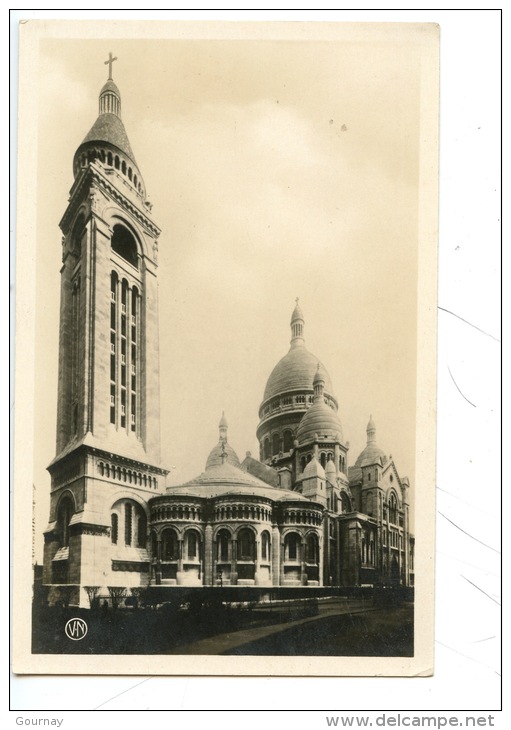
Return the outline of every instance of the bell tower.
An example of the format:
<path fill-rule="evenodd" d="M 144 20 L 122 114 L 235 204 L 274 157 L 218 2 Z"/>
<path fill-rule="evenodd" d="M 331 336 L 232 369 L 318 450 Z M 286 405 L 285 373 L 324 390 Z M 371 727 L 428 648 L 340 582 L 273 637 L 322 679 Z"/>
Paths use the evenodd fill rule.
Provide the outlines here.
<path fill-rule="evenodd" d="M 73 156 L 73 182 L 66 211 L 61 219 L 62 249 L 56 455 L 49 467 L 52 482 L 49 526 L 45 532 L 44 583 L 65 588 L 73 603 L 86 604 L 87 597 L 82 586 L 94 586 L 104 592 L 111 586 L 144 585 L 149 574 L 146 548 L 147 500 L 163 489 L 166 472 L 160 465 L 159 402 L 159 372 L 157 252 L 160 230 L 153 220 L 144 182 L 121 118 L 121 95 L 112 77 L 113 54 L 108 55 L 109 77 L 99 93 L 99 115 Z"/>

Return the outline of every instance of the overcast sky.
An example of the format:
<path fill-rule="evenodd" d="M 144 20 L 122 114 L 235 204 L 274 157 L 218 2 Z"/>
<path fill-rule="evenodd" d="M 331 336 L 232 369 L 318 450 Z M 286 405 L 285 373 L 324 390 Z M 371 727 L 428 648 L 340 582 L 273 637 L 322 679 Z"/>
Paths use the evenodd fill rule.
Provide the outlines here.
<path fill-rule="evenodd" d="M 345 439 L 350 442 L 349 461 L 352 465 L 365 444 L 367 420 L 372 413 L 379 445 L 394 456 L 399 473 L 414 478 L 419 157 L 421 82 L 419 26 L 374 26 L 369 41 L 356 33 L 340 41 L 278 40 L 46 40 L 41 43 L 37 77 L 38 118 L 36 273 L 37 278 L 34 484 L 37 491 L 38 534 L 46 527 L 50 478 L 45 469 L 55 455 L 55 436 L 61 248 L 58 224 L 65 209 L 72 181 L 72 156 L 97 117 L 99 92 L 108 75 L 104 63 L 110 51 L 117 57 L 112 75 L 121 92 L 123 120 L 153 208 L 154 220 L 162 229 L 159 252 L 162 465 L 170 469 L 169 484 L 179 483 L 203 471 L 207 455 L 218 439 L 218 422 L 224 410 L 229 424 L 228 440 L 242 459 L 248 450 L 257 455 L 258 410 L 270 370 L 289 349 L 289 321 L 297 296 L 304 313 L 306 345 L 327 368 L 333 383 Z"/>

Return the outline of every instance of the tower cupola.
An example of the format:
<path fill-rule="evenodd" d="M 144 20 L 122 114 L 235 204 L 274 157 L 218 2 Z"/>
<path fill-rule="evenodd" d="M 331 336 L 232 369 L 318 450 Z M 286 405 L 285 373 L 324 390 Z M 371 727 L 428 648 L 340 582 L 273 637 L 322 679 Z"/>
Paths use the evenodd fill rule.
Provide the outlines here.
<path fill-rule="evenodd" d="M 92 162 L 100 162 L 105 168 L 116 171 L 130 190 L 137 193 L 145 201 L 146 196 L 144 183 L 121 118 L 121 93 L 112 78 L 112 64 L 117 59 L 110 54 L 109 60 L 104 63 L 109 65 L 109 78 L 100 90 L 99 99 L 98 117 L 90 130 L 76 151 L 73 162 L 73 171 L 75 179 Z"/>
<path fill-rule="evenodd" d="M 296 301 L 296 305 L 292 314 L 291 321 L 291 347 L 304 346 L 304 319 L 302 311 L 299 305 L 299 300 L 297 297 Z"/>

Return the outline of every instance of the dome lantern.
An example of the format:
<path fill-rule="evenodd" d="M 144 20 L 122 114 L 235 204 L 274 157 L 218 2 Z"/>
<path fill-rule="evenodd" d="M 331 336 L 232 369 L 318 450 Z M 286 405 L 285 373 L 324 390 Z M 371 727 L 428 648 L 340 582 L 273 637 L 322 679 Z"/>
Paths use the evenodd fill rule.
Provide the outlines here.
<path fill-rule="evenodd" d="M 304 346 L 304 319 L 302 311 L 299 305 L 299 299 L 297 296 L 296 303 L 291 320 L 291 347 Z"/>
<path fill-rule="evenodd" d="M 223 411 L 219 424 L 219 440 L 216 446 L 211 450 L 206 463 L 206 472 L 213 467 L 222 465 L 226 462 L 239 468 L 240 466 L 239 458 L 233 448 L 228 444 L 227 435 L 227 420 Z"/>

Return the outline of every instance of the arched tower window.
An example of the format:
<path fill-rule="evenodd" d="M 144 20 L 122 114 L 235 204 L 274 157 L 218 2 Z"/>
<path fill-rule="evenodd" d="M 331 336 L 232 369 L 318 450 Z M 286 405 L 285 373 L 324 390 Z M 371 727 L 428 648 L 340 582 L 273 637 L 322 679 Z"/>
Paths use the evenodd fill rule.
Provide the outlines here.
<path fill-rule="evenodd" d="M 71 238 L 71 242 L 73 253 L 79 258 L 81 254 L 81 246 L 82 238 L 84 231 L 85 222 L 85 218 L 83 214 L 80 214 L 75 223 L 73 229 Z"/>
<path fill-rule="evenodd" d="M 389 522 L 393 524 L 397 524 L 397 501 L 394 493 L 391 493 L 389 500 Z"/>
<path fill-rule="evenodd" d="M 280 450 L 280 436 L 278 433 L 274 433 L 272 437 L 272 454 L 273 456 L 277 456 L 279 454 Z"/>
<path fill-rule="evenodd" d="M 342 513 L 347 513 L 351 511 L 351 506 L 350 501 L 348 496 L 345 492 L 341 492 L 341 499 Z"/>
<path fill-rule="evenodd" d="M 60 547 L 69 547 L 69 528 L 71 519 L 74 513 L 74 509 L 72 499 L 68 496 L 62 499 L 58 508 L 57 523 L 57 527 L 60 537 Z"/>
<path fill-rule="evenodd" d="M 284 439 L 284 441 L 283 448 L 284 452 L 288 452 L 292 450 L 293 446 L 293 435 L 291 431 L 290 430 L 286 430 L 283 435 Z"/>
<path fill-rule="evenodd" d="M 127 228 L 120 224 L 114 225 L 111 243 L 112 250 L 137 269 L 138 267 L 138 256 L 137 245 L 134 236 Z"/>
<path fill-rule="evenodd" d="M 264 450 L 263 448 L 264 454 L 264 459 L 268 459 L 270 456 L 270 441 L 268 437 L 264 441 Z"/>

